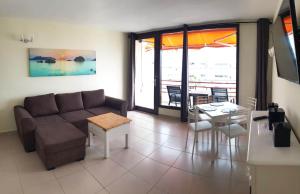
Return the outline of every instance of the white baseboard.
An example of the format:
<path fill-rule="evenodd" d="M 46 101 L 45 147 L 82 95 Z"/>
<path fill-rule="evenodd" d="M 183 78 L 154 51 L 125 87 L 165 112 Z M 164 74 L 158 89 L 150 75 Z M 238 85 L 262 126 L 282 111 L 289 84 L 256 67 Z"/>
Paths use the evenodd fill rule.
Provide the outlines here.
<path fill-rule="evenodd" d="M 170 117 L 180 118 L 180 110 L 175 110 L 163 108 L 159 108 L 159 115 L 172 116 Z"/>
<path fill-rule="evenodd" d="M 5 130 L 0 130 L 0 135 L 2 133 L 6 133 L 16 131 L 16 129 L 7 129 Z"/>

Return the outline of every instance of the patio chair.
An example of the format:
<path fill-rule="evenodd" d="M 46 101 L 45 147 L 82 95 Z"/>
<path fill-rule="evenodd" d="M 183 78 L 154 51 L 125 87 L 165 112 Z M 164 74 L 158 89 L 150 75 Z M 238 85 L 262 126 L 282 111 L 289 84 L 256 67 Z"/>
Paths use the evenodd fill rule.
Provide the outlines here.
<path fill-rule="evenodd" d="M 228 97 L 228 93 L 227 88 L 211 88 L 212 97 L 212 101 L 215 102 L 225 102 L 229 100 Z"/>
<path fill-rule="evenodd" d="M 199 95 L 195 97 L 194 101 L 194 105 L 201 104 L 205 104 L 209 103 L 209 99 L 208 95 L 204 94 L 206 95 Z"/>
<path fill-rule="evenodd" d="M 169 107 L 171 103 L 175 103 L 175 105 L 176 107 L 178 103 L 180 106 L 181 100 L 181 90 L 180 86 L 167 86 L 167 88 L 169 99 Z"/>

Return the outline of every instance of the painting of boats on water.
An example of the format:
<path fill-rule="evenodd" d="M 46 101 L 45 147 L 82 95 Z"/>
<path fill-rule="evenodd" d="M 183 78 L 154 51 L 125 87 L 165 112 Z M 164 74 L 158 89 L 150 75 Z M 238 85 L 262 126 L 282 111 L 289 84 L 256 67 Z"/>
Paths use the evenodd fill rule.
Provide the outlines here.
<path fill-rule="evenodd" d="M 29 48 L 29 73 L 31 77 L 56 76 L 61 76 L 84 75 L 92 75 L 96 74 L 96 51 L 80 50 L 54 49 Z"/>

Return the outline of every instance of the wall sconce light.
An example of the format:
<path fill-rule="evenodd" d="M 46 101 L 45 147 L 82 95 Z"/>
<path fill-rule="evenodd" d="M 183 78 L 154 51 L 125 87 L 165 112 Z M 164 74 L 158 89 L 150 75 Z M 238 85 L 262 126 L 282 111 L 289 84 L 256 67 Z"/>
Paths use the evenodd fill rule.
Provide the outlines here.
<path fill-rule="evenodd" d="M 20 41 L 24 43 L 28 43 L 33 42 L 34 38 L 34 34 L 28 36 L 28 35 L 21 34 L 20 37 Z"/>

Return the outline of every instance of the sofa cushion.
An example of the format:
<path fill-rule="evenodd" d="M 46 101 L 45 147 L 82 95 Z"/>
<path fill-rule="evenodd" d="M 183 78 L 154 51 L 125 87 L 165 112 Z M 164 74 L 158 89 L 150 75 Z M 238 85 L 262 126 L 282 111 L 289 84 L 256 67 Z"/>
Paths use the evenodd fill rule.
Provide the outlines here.
<path fill-rule="evenodd" d="M 82 110 L 83 108 L 83 104 L 81 92 L 76 92 L 74 93 L 70 93 L 58 94 L 54 97 L 56 97 L 56 101 L 60 112 L 62 113 L 69 112 L 77 110 Z"/>
<path fill-rule="evenodd" d="M 46 125 L 51 125 L 55 126 L 57 124 L 64 123 L 68 122 L 67 121 L 63 119 L 63 118 L 58 115 L 52 115 L 48 116 L 36 117 L 35 120 L 37 127 L 40 127 Z"/>
<path fill-rule="evenodd" d="M 121 115 L 121 114 L 120 110 L 114 109 L 110 107 L 106 106 L 102 106 L 102 107 L 93 108 L 87 109 L 86 110 L 95 115 L 99 115 L 111 112 Z"/>
<path fill-rule="evenodd" d="M 90 117 L 93 117 L 94 115 L 87 111 L 83 110 L 80 110 L 78 111 L 69 112 L 65 113 L 61 113 L 60 116 L 67 121 L 71 123 L 78 128 L 86 135 L 88 134 L 88 123 L 86 119 Z"/>
<path fill-rule="evenodd" d="M 88 91 L 83 91 L 82 94 L 83 102 L 85 109 L 90 108 L 97 107 L 101 106 L 105 104 L 105 97 L 103 88 L 98 90 Z"/>
<path fill-rule="evenodd" d="M 61 151 L 69 149 L 80 146 L 85 144 L 86 138 L 85 134 L 71 124 L 67 122 L 58 122 L 54 124 L 44 125 L 43 125 L 38 128 L 35 134 L 37 143 L 40 149 L 44 150 L 44 152 L 48 153 L 61 152 Z"/>
<path fill-rule="evenodd" d="M 59 112 L 55 99 L 55 97 L 53 93 L 50 93 L 50 94 L 35 96 L 30 97 L 26 97 L 24 101 L 24 106 L 25 108 L 33 117 L 40 116 L 55 114 Z"/>

